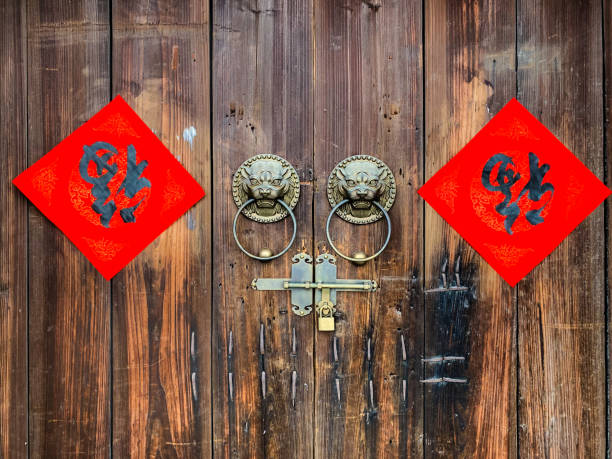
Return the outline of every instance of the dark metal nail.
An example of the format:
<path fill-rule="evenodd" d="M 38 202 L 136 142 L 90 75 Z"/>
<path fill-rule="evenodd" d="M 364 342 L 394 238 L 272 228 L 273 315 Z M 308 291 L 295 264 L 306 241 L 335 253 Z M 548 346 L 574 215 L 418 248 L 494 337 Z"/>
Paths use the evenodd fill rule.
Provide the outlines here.
<path fill-rule="evenodd" d="M 297 372 L 294 370 L 292 373 L 291 395 L 292 402 L 292 406 L 295 407 L 296 388 L 297 376 Z"/>

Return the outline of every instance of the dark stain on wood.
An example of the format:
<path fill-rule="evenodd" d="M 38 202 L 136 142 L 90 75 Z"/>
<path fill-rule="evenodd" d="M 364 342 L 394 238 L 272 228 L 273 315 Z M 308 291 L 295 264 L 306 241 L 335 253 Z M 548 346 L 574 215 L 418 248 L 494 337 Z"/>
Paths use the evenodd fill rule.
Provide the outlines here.
<path fill-rule="evenodd" d="M 515 336 L 515 293 L 448 225 L 439 215 L 426 205 L 425 218 L 425 256 L 426 290 L 438 290 L 425 294 L 425 358 L 451 356 L 466 357 L 465 361 L 445 361 L 425 364 L 425 377 L 467 379 L 467 383 L 446 382 L 425 384 L 424 449 L 426 456 L 456 455 L 466 457 L 515 456 L 517 452 L 516 383 L 517 362 Z M 514 3 L 440 1 L 427 3 L 425 14 L 425 96 L 426 162 L 425 179 L 429 178 L 465 145 L 516 92 L 515 46 L 516 20 Z M 475 298 L 467 291 L 444 292 L 439 290 L 458 285 L 453 272 L 459 256 L 461 272 L 474 270 L 470 277 L 461 273 L 462 284 L 469 286 Z M 464 311 L 461 304 L 468 299 L 469 309 Z"/>

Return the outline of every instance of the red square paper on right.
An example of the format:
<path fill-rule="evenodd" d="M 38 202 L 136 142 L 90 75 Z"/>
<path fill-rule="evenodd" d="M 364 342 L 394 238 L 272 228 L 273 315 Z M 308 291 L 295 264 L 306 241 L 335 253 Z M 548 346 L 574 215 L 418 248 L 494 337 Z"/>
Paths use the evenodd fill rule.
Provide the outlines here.
<path fill-rule="evenodd" d="M 512 287 L 525 276 L 560 244 L 611 192 L 588 168 L 543 125 L 514 98 L 455 156 L 417 191 Z"/>

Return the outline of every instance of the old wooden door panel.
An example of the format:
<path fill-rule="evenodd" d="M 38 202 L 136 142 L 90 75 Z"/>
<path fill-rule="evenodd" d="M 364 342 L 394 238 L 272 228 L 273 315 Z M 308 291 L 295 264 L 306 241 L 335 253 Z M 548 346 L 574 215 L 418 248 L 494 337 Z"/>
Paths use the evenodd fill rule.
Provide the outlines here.
<path fill-rule="evenodd" d="M 424 449 L 427 456 L 457 455 L 463 457 L 515 456 L 516 452 L 516 403 L 515 292 L 462 239 L 430 206 L 426 205 L 425 263 L 426 267 L 425 322 L 425 356 L 423 368 L 425 398 Z M 515 6 L 508 2 L 464 2 L 437 0 L 427 2 L 425 34 L 426 120 L 425 171 L 427 180 L 464 146 L 515 93 Z M 456 382 L 443 382 L 440 378 L 454 378 Z M 464 286 L 466 290 L 448 290 Z"/>
<path fill-rule="evenodd" d="M 143 252 L 113 279 L 113 454 L 117 457 L 207 457 L 211 455 L 210 341 L 211 267 L 210 198 L 206 197 L 174 223 Z M 152 6 L 146 1 L 114 0 L 112 14 L 113 44 L 113 94 L 121 94 L 195 179 L 210 193 L 209 47 L 209 4 L 196 1 L 182 2 L 180 6 L 174 2 L 160 2 Z"/>
<path fill-rule="evenodd" d="M 27 224 L 28 220 L 27 201 L 11 183 L 11 179 L 27 167 L 26 118 L 25 94 L 26 90 L 26 60 L 25 7 L 18 2 L 3 2 L 0 8 L 0 41 L 2 45 L 0 59 L 5 65 L 0 66 L 0 98 L 11 110 L 0 110 L 0 169 L 2 173 L 0 180 L 0 206 L 3 224 L 0 233 L 0 329 L 0 457 L 20 459 L 27 457 L 28 421 L 27 362 L 27 269 L 28 265 L 27 238 Z"/>
<path fill-rule="evenodd" d="M 250 1 L 230 2 L 218 0 L 213 3 L 213 156 L 213 345 L 214 455 L 221 457 L 312 457 L 314 376 L 313 371 L 313 316 L 302 319 L 292 313 L 288 293 L 253 291 L 249 286 L 254 277 L 284 277 L 290 274 L 291 256 L 298 251 L 312 252 L 312 90 L 312 6 L 310 1 Z M 284 157 L 296 168 L 301 180 L 301 194 L 295 212 L 298 223 L 297 238 L 291 250 L 281 258 L 265 264 L 247 257 L 238 248 L 233 239 L 231 229 L 236 208 L 231 193 L 232 175 L 243 161 L 257 153 L 273 153 Z M 274 224 L 257 224 L 242 217 L 237 229 L 242 243 L 254 253 L 265 246 L 279 252 L 290 239 L 292 228 L 289 218 Z M 292 392 L 292 373 L 296 371 L 296 388 Z M 295 335 L 295 352 L 292 341 Z"/>
<path fill-rule="evenodd" d="M 67 238 L 34 207 L 30 205 L 29 220 L 29 375 L 30 399 L 29 446 L 32 457 L 63 457 L 70 455 L 109 456 L 110 445 L 110 286 Z M 27 6 L 28 65 L 28 163 L 32 164 L 83 123 L 109 101 L 110 76 L 109 67 L 109 12 L 107 3 L 90 0 L 78 3 L 67 3 L 59 0 L 45 1 L 31 0 Z"/>
<path fill-rule="evenodd" d="M 602 49 L 603 53 L 604 97 L 604 171 L 606 183 L 609 187 L 612 182 L 612 168 L 610 164 L 612 145 L 612 124 L 610 121 L 610 112 L 612 105 L 612 52 L 609 50 L 612 45 L 612 1 L 606 0 L 602 3 L 603 9 L 603 38 Z M 611 335 L 609 308 L 609 300 L 612 294 L 612 287 L 609 280 L 612 273 L 612 265 L 609 263 L 612 256 L 612 233 L 609 229 L 610 207 L 608 200 L 604 202 L 604 229 L 606 237 L 607 249 L 607 258 L 605 262 L 607 269 L 605 281 L 606 295 L 605 314 L 607 322 L 606 351 L 606 361 L 609 362 L 610 354 L 609 346 Z M 609 421 L 611 412 L 609 395 L 612 388 L 612 382 L 610 378 L 609 366 L 606 371 L 607 387 L 607 397 L 606 416 Z M 608 421 L 607 436 L 607 444 L 609 445 L 612 439 L 610 426 Z"/>
<path fill-rule="evenodd" d="M 604 257 L 604 213 L 601 205 L 531 274 L 518 285 L 519 421 L 519 453 L 545 456 L 574 457 L 584 454 L 589 457 L 604 457 L 606 446 L 605 334 Z M 601 1 L 565 2 L 562 9 L 557 2 L 550 0 L 537 1 L 519 0 L 517 7 L 519 28 L 517 32 L 518 80 L 518 99 L 536 116 L 596 175 L 603 179 L 602 34 Z"/>
<path fill-rule="evenodd" d="M 357 154 L 370 154 L 380 158 L 390 166 L 397 182 L 397 198 L 391 213 L 393 233 L 387 250 L 375 260 L 359 268 L 338 257 L 338 277 L 372 279 L 380 282 L 381 290 L 373 294 L 346 293 L 338 295 L 336 333 L 316 333 L 315 457 L 358 457 L 384 455 L 421 455 L 422 405 L 418 363 L 422 352 L 422 209 L 415 192 L 422 180 L 421 3 L 393 1 L 377 2 L 337 2 L 315 1 L 315 194 L 314 215 L 315 255 L 330 250 L 325 235 L 325 224 L 330 208 L 326 194 L 327 178 L 334 166 L 345 157 Z M 372 254 L 383 242 L 386 229 L 383 222 L 358 227 L 335 219 L 331 227 L 336 246 L 350 256 L 358 249 Z"/>

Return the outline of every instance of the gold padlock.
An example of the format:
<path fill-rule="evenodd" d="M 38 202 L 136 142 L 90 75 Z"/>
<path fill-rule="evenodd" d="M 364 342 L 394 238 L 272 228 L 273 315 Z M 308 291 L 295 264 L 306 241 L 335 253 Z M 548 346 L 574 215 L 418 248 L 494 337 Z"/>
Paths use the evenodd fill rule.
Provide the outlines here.
<path fill-rule="evenodd" d="M 333 316 L 329 317 L 321 316 L 319 316 L 318 321 L 318 330 L 321 331 L 334 331 L 335 329 L 335 322 Z"/>
<path fill-rule="evenodd" d="M 332 309 L 326 301 L 322 301 L 318 309 L 319 314 L 318 323 L 318 331 L 335 331 L 335 325 L 334 318 L 332 314 Z"/>

